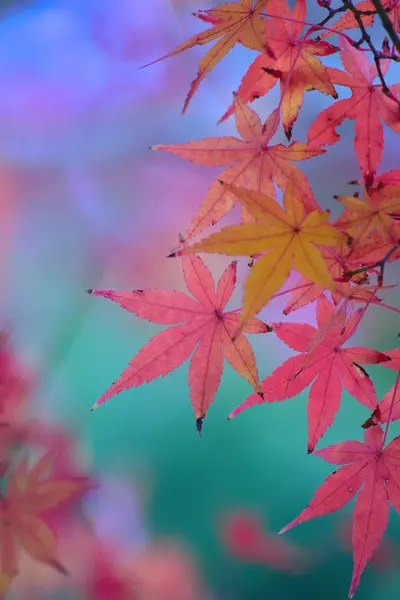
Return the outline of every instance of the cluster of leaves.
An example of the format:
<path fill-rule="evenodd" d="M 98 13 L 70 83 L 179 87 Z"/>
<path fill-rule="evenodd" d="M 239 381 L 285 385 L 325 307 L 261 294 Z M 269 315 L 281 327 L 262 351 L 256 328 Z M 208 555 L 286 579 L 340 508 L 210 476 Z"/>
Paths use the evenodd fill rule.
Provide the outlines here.
<path fill-rule="evenodd" d="M 60 528 L 74 519 L 72 510 L 88 490 L 92 489 L 95 484 L 93 480 L 81 474 L 73 457 L 74 441 L 67 432 L 53 424 L 31 417 L 29 400 L 33 384 L 33 378 L 15 355 L 11 346 L 8 334 L 1 332 L 0 337 L 0 365 L 1 395 L 0 414 L 1 428 L 0 465 L 1 486 L 0 497 L 0 596 L 6 592 L 15 577 L 19 574 L 24 555 L 28 555 L 36 561 L 46 564 L 65 576 L 68 572 L 59 553 L 57 539 Z"/>
<path fill-rule="evenodd" d="M 150 539 L 139 547 L 125 546 L 120 539 L 105 539 L 100 536 L 83 501 L 88 493 L 102 483 L 84 474 L 76 450 L 76 440 L 69 432 L 52 422 L 35 417 L 31 401 L 35 380 L 14 352 L 8 334 L 0 333 L 0 385 L 1 389 L 0 418 L 0 599 L 14 593 L 19 600 L 58 596 L 65 591 L 87 600 L 190 600 L 198 600 L 202 585 L 197 568 L 186 549 L 172 540 Z"/>
<path fill-rule="evenodd" d="M 198 45 L 213 44 L 203 57 L 184 104 L 183 113 L 206 76 L 237 43 L 258 52 L 221 121 L 234 114 L 239 137 L 213 137 L 182 144 L 152 146 L 198 164 L 224 168 L 208 192 L 172 257 L 181 256 L 185 282 L 192 297 L 176 291 L 154 289 L 126 291 L 88 290 L 95 295 L 108 298 L 139 317 L 160 324 L 173 325 L 150 340 L 131 361 L 116 382 L 98 399 L 93 409 L 121 391 L 166 375 L 191 356 L 189 375 L 190 396 L 199 433 L 222 377 L 223 357 L 255 390 L 231 415 L 230 419 L 254 404 L 282 401 L 310 387 L 308 409 L 308 451 L 343 467 L 330 476 L 318 490 L 308 507 L 284 531 L 300 522 L 338 510 L 359 492 L 354 511 L 352 540 L 354 568 L 349 597 L 354 594 L 364 568 L 380 542 L 387 525 L 389 502 L 400 513 L 399 436 L 386 446 L 390 422 L 400 417 L 400 349 L 384 352 L 362 347 L 343 347 L 357 331 L 371 304 L 400 312 L 383 301 L 385 266 L 400 259 L 400 170 L 378 173 L 384 145 L 384 126 L 400 134 L 400 84 L 388 85 L 384 79 L 391 65 L 400 62 L 400 3 L 396 0 L 364 0 L 355 5 L 351 0 L 343 0 L 333 9 L 330 0 L 316 0 L 327 14 L 318 24 L 307 21 L 307 7 L 313 0 L 296 0 L 292 10 L 286 0 L 236 0 L 194 15 L 210 28 L 190 38 L 163 58 L 171 57 Z M 363 189 L 352 196 L 334 196 L 344 207 L 335 222 L 316 198 L 306 176 L 294 163 L 327 153 L 327 148 L 341 139 L 336 129 L 346 118 L 354 121 L 354 149 L 361 173 L 355 182 Z M 369 411 L 364 442 L 348 441 L 320 450 L 313 450 L 339 411 L 343 387 Z M 260 382 L 254 352 L 245 334 L 272 332 L 297 353 Z M 212 275 L 200 257 L 197 252 L 247 257 L 250 266 L 240 310 L 224 310 L 236 286 L 236 262 L 229 264 L 215 287 Z M 255 316 L 277 295 L 291 294 L 284 315 L 310 304 L 315 308 L 317 328 L 305 323 L 264 323 Z M 294 127 L 307 92 L 313 89 L 334 99 L 329 107 L 316 116 L 308 131 L 306 143 L 293 140 Z M 374 385 L 362 365 L 380 363 L 399 372 L 395 385 L 379 403 Z M 266 94 L 280 81 L 280 102 L 263 124 L 249 103 Z M 241 221 L 193 243 L 192 239 L 217 223 L 239 202 L 242 208 Z M 387 34 L 379 51 L 372 40 L 370 26 L 380 21 Z M 338 53 L 343 69 L 325 66 L 323 58 Z M 270 143 L 281 124 L 289 145 Z M 294 289 L 284 287 L 293 271 L 302 277 Z M 339 98 L 342 87 L 350 89 L 351 97 Z M 277 187 L 283 192 L 283 205 L 276 198 Z M 354 39 L 345 32 L 354 30 L 362 38 Z M 326 40 L 336 34 L 338 46 Z"/>

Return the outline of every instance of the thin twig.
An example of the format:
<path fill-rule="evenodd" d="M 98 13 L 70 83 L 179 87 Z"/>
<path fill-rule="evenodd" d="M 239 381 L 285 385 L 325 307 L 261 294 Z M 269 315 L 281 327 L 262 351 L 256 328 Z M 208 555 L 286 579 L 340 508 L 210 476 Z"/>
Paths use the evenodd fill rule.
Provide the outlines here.
<path fill-rule="evenodd" d="M 348 271 L 343 274 L 350 279 L 355 275 L 377 268 L 379 268 L 380 272 L 378 276 L 378 285 L 381 286 L 383 282 L 384 269 L 386 264 L 390 258 L 399 248 L 400 244 L 398 243 L 392 247 L 382 259 L 376 262 L 371 265 L 368 265 L 352 271 Z"/>
<path fill-rule="evenodd" d="M 381 53 L 377 51 L 366 29 L 359 12 L 351 0 L 342 0 L 345 7 L 346 7 L 352 12 L 362 34 L 362 40 L 364 40 L 372 51 L 373 56 L 377 71 L 378 76 L 381 82 L 382 92 L 399 105 L 400 105 L 400 101 L 391 91 L 384 78 L 380 63 L 380 55 Z M 386 18 L 387 16 L 385 12 Z"/>
<path fill-rule="evenodd" d="M 383 26 L 397 50 L 400 52 L 400 39 L 395 30 L 387 12 L 382 5 L 380 0 L 372 0 L 372 2 L 376 10 L 376 11 L 380 18 Z"/>

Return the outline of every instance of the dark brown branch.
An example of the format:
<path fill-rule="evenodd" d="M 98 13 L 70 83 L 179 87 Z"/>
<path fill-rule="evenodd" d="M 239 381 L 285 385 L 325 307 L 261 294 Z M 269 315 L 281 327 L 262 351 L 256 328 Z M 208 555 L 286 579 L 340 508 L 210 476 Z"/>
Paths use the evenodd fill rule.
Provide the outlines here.
<path fill-rule="evenodd" d="M 371 0 L 375 8 L 377 13 L 379 16 L 383 26 L 397 50 L 400 52 L 400 39 L 394 28 L 387 11 L 382 5 L 381 0 Z"/>
<path fill-rule="evenodd" d="M 344 6 L 352 12 L 361 32 L 362 36 L 361 40 L 355 45 L 359 45 L 364 40 L 372 52 L 377 71 L 378 76 L 381 82 L 382 89 L 383 93 L 399 105 L 400 105 L 400 101 L 391 91 L 384 78 L 380 63 L 382 53 L 376 49 L 370 37 L 362 20 L 361 15 L 351 0 L 342 0 Z M 383 12 L 385 12 L 383 8 Z"/>
<path fill-rule="evenodd" d="M 388 261 L 393 254 L 397 251 L 400 245 L 400 242 L 393 246 L 381 260 L 374 263 L 375 264 L 365 266 L 356 270 L 344 272 L 344 277 L 351 279 L 355 275 L 366 272 L 379 267 L 380 271 L 378 277 L 378 284 L 380 287 L 383 283 L 383 278 L 385 266 Z"/>

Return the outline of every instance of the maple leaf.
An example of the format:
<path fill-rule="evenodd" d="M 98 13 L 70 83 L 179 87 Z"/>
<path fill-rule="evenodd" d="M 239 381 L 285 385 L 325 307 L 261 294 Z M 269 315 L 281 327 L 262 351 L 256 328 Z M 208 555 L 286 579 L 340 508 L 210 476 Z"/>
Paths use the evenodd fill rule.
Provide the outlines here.
<path fill-rule="evenodd" d="M 303 28 L 306 15 L 306 0 L 297 0 L 291 14 L 287 0 L 269 0 L 267 7 L 267 14 L 271 17 L 265 24 L 266 34 L 275 57 L 264 54 L 257 57 L 244 76 L 237 93 L 244 102 L 250 102 L 266 94 L 280 81 L 282 103 L 281 108 L 283 125 L 286 136 L 290 139 L 293 125 L 296 120 L 303 101 L 304 91 L 315 89 L 334 98 L 338 97 L 326 67 L 315 57 L 328 55 L 338 52 L 338 48 L 326 42 L 308 39 L 306 34 L 300 37 Z M 233 113 L 234 107 L 232 104 L 218 122 L 223 121 Z"/>
<path fill-rule="evenodd" d="M 352 196 L 335 196 L 335 198 L 345 205 L 347 210 L 341 216 L 336 224 L 342 230 L 359 243 L 364 242 L 369 235 L 376 231 L 381 242 L 388 242 L 392 244 L 397 244 L 398 239 L 396 234 L 395 227 L 394 215 L 400 211 L 400 186 L 386 186 L 384 194 L 377 192 L 369 194 L 365 188 L 363 200 Z"/>
<path fill-rule="evenodd" d="M 297 289 L 294 289 L 289 300 L 283 312 L 286 315 L 315 301 L 325 292 L 325 287 L 316 284 L 304 277 L 298 282 Z M 344 271 L 351 269 L 347 266 L 346 257 L 350 251 L 349 247 L 345 239 L 337 250 L 330 248 L 322 248 L 321 255 L 326 263 L 333 280 L 342 279 Z M 333 301 L 337 304 L 343 296 L 349 294 L 350 290 L 350 282 L 344 282 L 342 283 L 336 283 L 336 289 L 331 292 Z"/>
<path fill-rule="evenodd" d="M 243 324 L 262 309 L 269 301 L 275 292 L 280 289 L 287 279 L 293 267 L 309 279 L 329 289 L 335 287 L 328 268 L 316 246 L 336 246 L 342 239 L 341 234 L 327 221 L 329 214 L 316 211 L 306 214 L 301 196 L 291 181 L 286 188 L 284 199 L 285 210 L 273 199 L 260 193 L 233 186 L 228 186 L 257 222 L 227 227 L 200 242 L 171 254 L 173 256 L 197 251 L 247 256 L 269 250 L 253 267 L 244 285 L 245 291 L 241 319 Z"/>
<path fill-rule="evenodd" d="M 381 423 L 386 423 L 390 413 L 392 421 L 400 419 L 400 388 L 398 385 L 394 384 L 383 397 L 369 419 L 367 421 L 365 425 L 366 428 L 371 425 Z M 385 352 L 385 354 L 392 360 L 382 365 L 400 372 L 400 348 L 399 348 Z"/>
<path fill-rule="evenodd" d="M 251 395 L 230 414 L 228 418 L 233 418 L 255 404 L 280 401 L 298 394 L 314 381 L 309 393 L 308 413 L 308 451 L 312 452 L 318 441 L 333 422 L 340 405 L 342 394 L 342 385 L 355 399 L 374 411 L 377 401 L 374 385 L 360 364 L 373 364 L 389 361 L 390 357 L 378 351 L 362 347 L 341 348 L 353 333 L 360 313 L 358 309 L 345 318 L 338 318 L 329 331 L 319 342 L 306 365 L 304 359 L 319 330 L 305 323 L 273 323 L 273 330 L 284 343 L 301 354 L 290 358 L 274 370 L 262 383 L 263 397 Z M 317 327 L 322 330 L 331 320 L 336 307 L 321 295 L 317 305 Z"/>
<path fill-rule="evenodd" d="M 276 534 L 269 533 L 264 530 L 261 518 L 244 511 L 236 511 L 226 517 L 222 523 L 221 532 L 222 541 L 229 551 L 240 560 L 252 563 L 267 565 L 277 570 L 296 572 L 302 571 L 309 566 L 310 558 L 303 549 L 281 538 Z"/>
<path fill-rule="evenodd" d="M 213 41 L 218 40 L 210 50 L 201 59 L 197 76 L 191 84 L 182 112 L 185 113 L 191 99 L 201 83 L 207 75 L 229 52 L 238 42 L 246 47 L 261 52 L 265 51 L 271 54 L 265 35 L 264 22 L 262 12 L 268 0 L 256 0 L 253 7 L 253 0 L 240 0 L 236 2 L 230 2 L 212 9 L 199 11 L 193 15 L 211 26 L 210 29 L 195 35 L 171 52 L 161 58 L 146 65 L 148 66 L 181 53 L 197 45 L 203 45 Z"/>
<path fill-rule="evenodd" d="M 377 230 L 366 236 L 362 244 L 358 243 L 353 245 L 351 251 L 352 265 L 349 271 L 351 272 L 353 268 L 358 269 L 354 265 L 357 263 L 362 266 L 375 265 L 381 261 L 390 263 L 400 258 L 400 246 L 395 250 L 396 244 L 387 240 L 382 240 Z M 393 239 L 400 240 L 400 223 L 394 222 L 391 228 Z M 336 222 L 336 226 L 341 230 L 341 223 L 344 223 L 351 213 L 346 210 L 341 219 Z"/>
<path fill-rule="evenodd" d="M 334 68 L 327 68 L 333 83 L 350 88 L 352 93 L 350 98 L 337 100 L 329 107 L 320 113 L 309 129 L 307 136 L 310 146 L 317 146 L 334 144 L 340 139 L 340 135 L 336 132 L 336 129 L 346 118 L 356 120 L 354 145 L 357 158 L 365 180 L 368 184 L 372 183 L 374 175 L 381 160 L 384 141 L 383 129 L 381 119 L 395 132 L 400 133 L 400 104 L 383 92 L 381 82 L 374 84 L 374 80 L 377 76 L 377 71 L 375 63 L 370 64 L 368 57 L 362 52 L 351 46 L 346 40 L 342 40 L 342 50 L 340 54 L 341 61 L 347 72 Z M 394 96 L 398 95 L 400 91 L 398 84 L 389 86 L 389 92 Z M 386 74 L 390 60 L 382 64 L 383 73 Z"/>
<path fill-rule="evenodd" d="M 394 570 L 396 567 L 398 551 L 398 547 L 393 542 L 383 539 L 381 544 L 377 548 L 371 558 L 371 566 L 380 571 L 387 570 Z M 340 522 L 339 527 L 337 532 L 337 536 L 341 545 L 346 552 L 350 549 L 352 549 L 352 524 L 351 519 L 346 518 Z"/>
<path fill-rule="evenodd" d="M 1 498 L 0 509 L 0 545 L 1 571 L 11 574 L 18 572 L 19 558 L 19 549 L 22 548 L 35 560 L 46 563 L 65 574 L 66 570 L 59 560 L 57 554 L 57 547 L 55 534 L 45 521 L 44 516 L 46 512 L 70 501 L 78 495 L 92 487 L 92 483 L 87 480 L 76 479 L 54 479 L 47 474 L 53 459 L 51 453 L 47 453 L 29 468 L 27 458 L 23 458 L 12 473 L 6 488 L 5 495 Z"/>
<path fill-rule="evenodd" d="M 268 144 L 279 126 L 279 117 L 277 111 L 273 111 L 263 126 L 258 115 L 236 96 L 234 101 L 236 126 L 243 140 L 230 136 L 209 138 L 184 144 L 152 146 L 152 149 L 167 151 L 186 159 L 193 163 L 211 166 L 221 166 L 232 165 L 218 176 L 225 182 L 252 189 L 275 199 L 274 181 L 283 192 L 290 181 L 296 186 L 307 211 L 317 210 L 318 207 L 305 174 L 289 161 L 305 160 L 325 153 L 320 149 L 311 149 L 305 144 L 294 142 L 287 147 L 281 144 L 272 146 Z M 237 197 L 229 188 L 221 186 L 217 179 L 212 185 L 191 224 L 187 233 L 188 238 L 200 233 L 207 227 L 216 223 L 236 205 Z M 249 220 L 247 211 L 244 211 L 245 220 Z"/>
<path fill-rule="evenodd" d="M 318 489 L 310 503 L 299 516 L 280 531 L 281 534 L 298 524 L 339 510 L 359 492 L 355 505 L 353 516 L 353 549 L 354 569 L 348 597 L 353 597 L 366 565 L 379 545 L 383 534 L 387 527 L 390 501 L 396 511 L 400 513 L 400 477 L 399 462 L 400 436 L 396 437 L 386 448 L 382 448 L 383 432 L 379 426 L 375 426 L 365 431 L 364 443 L 355 440 L 339 443 L 314 452 L 326 461 L 334 464 L 345 465 L 330 475 Z"/>
<path fill-rule="evenodd" d="M 155 289 L 127 291 L 91 290 L 94 295 L 103 296 L 119 304 L 127 310 L 149 321 L 161 324 L 176 324 L 176 326 L 159 333 L 148 342 L 131 361 L 120 377 L 96 402 L 93 409 L 98 407 L 117 393 L 166 375 L 179 366 L 195 351 L 191 359 L 189 370 L 190 396 L 199 432 L 201 433 L 202 423 L 218 389 L 222 373 L 224 357 L 239 374 L 247 379 L 255 389 L 261 391 L 254 353 L 246 337 L 241 335 L 233 341 L 233 335 L 239 324 L 239 315 L 237 311 L 223 312 L 235 288 L 237 267 L 236 262 L 231 263 L 223 273 L 214 292 L 214 281 L 211 273 L 199 256 L 189 256 L 182 259 L 185 282 L 194 299 L 181 292 Z M 257 319 L 251 319 L 243 331 L 247 333 L 264 333 L 271 330 L 266 324 Z"/>
<path fill-rule="evenodd" d="M 360 263 L 355 261 L 353 255 L 349 261 L 350 253 L 350 247 L 345 239 L 339 249 L 329 248 L 322 248 L 321 253 L 336 284 L 336 288 L 331 291 L 332 301 L 338 305 L 344 298 L 347 302 L 351 301 L 362 302 L 379 302 L 380 300 L 371 292 L 369 287 L 351 286 L 351 282 L 343 277 L 344 273 L 356 268 L 360 266 Z M 294 288 L 277 294 L 279 296 L 290 292 L 291 296 L 283 312 L 286 315 L 315 301 L 322 295 L 326 293 L 326 288 L 314 283 L 303 276 Z M 365 273 L 361 273 L 350 278 L 352 282 L 358 284 L 362 284 L 366 281 Z M 262 254 L 257 255 L 253 255 L 249 266 L 252 267 L 257 259 L 262 258 Z M 373 245 L 376 249 L 376 240 Z M 376 291 L 376 285 L 372 289 Z"/>

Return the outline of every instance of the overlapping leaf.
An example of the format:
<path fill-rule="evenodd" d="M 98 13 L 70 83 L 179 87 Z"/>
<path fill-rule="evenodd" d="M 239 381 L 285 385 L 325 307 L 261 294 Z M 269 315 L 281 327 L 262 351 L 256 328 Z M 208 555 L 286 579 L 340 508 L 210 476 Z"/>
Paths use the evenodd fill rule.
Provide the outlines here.
<path fill-rule="evenodd" d="M 234 104 L 237 129 L 243 139 L 228 136 L 211 138 L 175 145 L 155 145 L 153 149 L 171 152 L 194 163 L 210 166 L 231 166 L 219 175 L 224 182 L 248 188 L 275 198 L 275 184 L 284 191 L 289 181 L 295 186 L 307 211 L 317 210 L 318 206 L 306 177 L 291 161 L 307 160 L 325 152 L 321 149 L 309 149 L 307 145 L 294 141 L 287 147 L 281 144 L 270 145 L 271 139 L 276 132 L 279 124 L 278 114 L 274 110 L 263 126 L 256 112 L 252 111 L 240 98 L 235 97 Z M 209 226 L 216 223 L 235 206 L 238 197 L 227 187 L 222 187 L 217 179 L 212 185 L 191 224 L 187 233 L 188 238 L 197 235 Z M 244 206 L 244 218 L 248 221 L 249 214 Z"/>
<path fill-rule="evenodd" d="M 347 40 L 341 40 L 342 50 L 340 54 L 342 63 L 347 72 L 334 68 L 327 68 L 333 84 L 350 88 L 352 93 L 350 98 L 338 100 L 319 114 L 308 131 L 308 140 L 310 145 L 318 147 L 327 144 L 333 144 L 341 138 L 335 129 L 346 119 L 356 120 L 354 145 L 358 161 L 365 180 L 371 185 L 375 173 L 381 160 L 384 141 L 384 136 L 381 118 L 395 133 L 400 133 L 400 104 L 383 92 L 381 83 L 373 83 L 377 76 L 377 71 L 375 63 L 371 64 L 366 54 L 351 46 Z M 394 84 L 388 87 L 394 97 L 400 97 L 400 89 L 399 84 Z M 381 65 L 385 75 L 389 67 L 389 60 Z"/>
<path fill-rule="evenodd" d="M 224 357 L 239 374 L 247 379 L 256 390 L 261 391 L 254 353 L 250 344 L 243 334 L 233 340 L 233 336 L 239 325 L 239 315 L 237 311 L 223 312 L 233 293 L 236 282 L 236 263 L 231 263 L 223 273 L 215 291 L 213 278 L 210 271 L 198 256 L 185 256 L 182 261 L 185 281 L 189 291 L 195 299 L 176 291 L 151 289 L 128 291 L 92 290 L 93 295 L 102 296 L 120 304 L 124 308 L 140 317 L 156 323 L 177 325 L 158 334 L 149 341 L 132 360 L 116 382 L 102 395 L 92 408 L 96 408 L 113 396 L 125 390 L 166 375 L 179 366 L 192 355 L 189 370 L 190 396 L 198 428 L 201 433 L 202 422 L 218 388 L 222 374 Z M 249 321 L 243 331 L 247 333 L 266 333 L 270 327 L 256 318 Z"/>
<path fill-rule="evenodd" d="M 272 57 L 264 53 L 257 57 L 243 77 L 241 85 L 238 90 L 239 97 L 245 102 L 250 102 L 268 93 L 279 79 L 282 99 L 281 109 L 283 126 L 287 137 L 291 138 L 293 124 L 296 120 L 303 101 L 304 91 L 315 89 L 334 98 L 338 97 L 326 67 L 321 63 L 317 56 L 326 56 L 337 52 L 338 48 L 324 41 L 315 41 L 301 34 L 306 16 L 306 0 L 297 0 L 291 13 L 287 0 L 268 0 L 267 13 L 270 17 L 265 25 L 267 38 L 275 56 Z M 221 118 L 220 122 L 226 119 L 234 110 L 233 104 Z"/>
<path fill-rule="evenodd" d="M 359 492 L 355 505 L 353 516 L 353 548 L 354 570 L 348 597 L 353 597 L 365 567 L 381 542 L 382 536 L 387 527 L 390 502 L 396 511 L 400 513 L 400 436 L 396 437 L 386 448 L 382 448 L 383 432 L 379 425 L 365 431 L 364 443 L 355 440 L 339 443 L 314 452 L 328 462 L 344 466 L 331 474 L 317 490 L 312 500 L 299 516 L 282 529 L 281 534 L 298 524 L 339 510 Z"/>
<path fill-rule="evenodd" d="M 165 56 L 149 64 L 152 64 L 181 53 L 197 45 L 204 45 L 216 41 L 213 47 L 204 55 L 199 64 L 198 74 L 192 83 L 184 104 L 183 112 L 185 112 L 191 99 L 201 83 L 207 75 L 230 51 L 238 42 L 249 48 L 261 52 L 265 51 L 271 53 L 265 33 L 264 20 L 261 16 L 266 4 L 269 0 L 256 0 L 253 7 L 253 0 L 239 0 L 235 2 L 230 2 L 215 8 L 194 13 L 197 18 L 210 25 L 210 29 L 193 36 Z"/>
<path fill-rule="evenodd" d="M 198 243 L 180 250 L 170 256 L 195 252 L 202 252 L 249 256 L 268 250 L 266 254 L 254 265 L 244 285 L 245 291 L 241 319 L 245 323 L 263 308 L 269 301 L 275 292 L 283 286 L 293 268 L 312 281 L 329 289 L 335 288 L 330 272 L 317 246 L 335 246 L 341 243 L 342 235 L 328 222 L 329 214 L 316 211 L 306 214 L 299 191 L 290 183 L 286 189 L 284 197 L 284 211 L 275 200 L 262 194 L 233 186 L 228 186 L 257 222 L 228 227 Z"/>
<path fill-rule="evenodd" d="M 381 401 L 373 413 L 371 418 L 366 423 L 367 426 L 373 424 L 386 423 L 390 413 L 392 422 L 393 421 L 400 419 L 400 386 L 394 384 L 383 397 Z M 390 357 L 391 361 L 386 363 L 385 366 L 398 372 L 400 372 L 400 349 L 398 348 L 384 353 Z"/>
<path fill-rule="evenodd" d="M 357 244 L 364 244 L 367 240 L 368 236 L 376 232 L 381 243 L 397 244 L 398 236 L 396 229 L 396 222 L 394 218 L 400 211 L 400 186 L 385 186 L 384 192 L 378 190 L 374 193 L 370 194 L 365 190 L 363 200 L 350 196 L 337 196 L 338 200 L 345 205 L 347 210 L 343 213 L 336 224 L 341 230 L 346 232 Z"/>
<path fill-rule="evenodd" d="M 343 344 L 348 340 L 353 333 L 359 318 L 359 310 L 352 312 L 347 319 L 339 318 L 321 340 L 308 361 L 305 360 L 310 347 L 318 334 L 318 330 L 310 325 L 297 323 L 279 323 L 273 325 L 274 331 L 282 341 L 301 354 L 290 358 L 274 370 L 262 383 L 263 397 L 251 395 L 230 414 L 231 419 L 255 404 L 280 401 L 298 394 L 314 381 L 309 393 L 308 412 L 308 450 L 312 451 L 319 440 L 333 421 L 340 406 L 343 387 L 361 403 L 374 411 L 377 401 L 374 385 L 360 364 L 373 364 L 390 361 L 390 357 L 378 351 L 362 347 L 342 348 Z M 323 296 L 318 300 L 317 311 L 318 328 L 322 330 L 331 320 L 336 307 Z"/>

